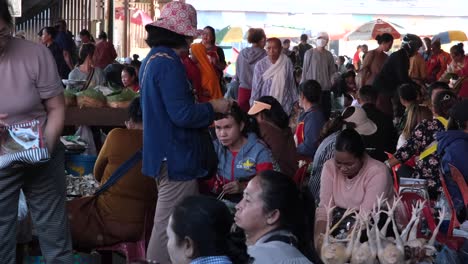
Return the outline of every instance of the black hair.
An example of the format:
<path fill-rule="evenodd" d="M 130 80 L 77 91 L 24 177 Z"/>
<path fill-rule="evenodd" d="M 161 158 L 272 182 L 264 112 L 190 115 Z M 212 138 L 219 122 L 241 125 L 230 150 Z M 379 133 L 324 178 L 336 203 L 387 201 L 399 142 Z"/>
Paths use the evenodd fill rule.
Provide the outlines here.
<path fill-rule="evenodd" d="M 439 89 L 450 90 L 450 88 L 448 84 L 444 82 L 438 81 L 436 81 L 429 85 L 428 89 L 430 97 L 435 89 Z"/>
<path fill-rule="evenodd" d="M 359 97 L 365 102 L 374 103 L 374 105 L 376 101 L 378 96 L 378 92 L 373 86 L 369 85 L 363 85 L 359 90 Z"/>
<path fill-rule="evenodd" d="M 282 106 L 278 101 L 278 100 L 271 96 L 263 96 L 256 100 L 257 101 L 262 102 L 270 105 L 271 109 L 267 109 L 262 111 L 263 114 L 265 118 L 269 121 L 273 123 L 277 126 L 283 129 L 288 128 L 289 126 L 289 118 Z"/>
<path fill-rule="evenodd" d="M 320 132 L 319 138 L 317 141 L 319 145 L 325 138 L 334 133 L 340 131 L 345 127 L 348 128 L 352 128 L 354 129 L 356 125 L 353 123 L 345 121 L 345 119 L 349 118 L 355 112 L 355 108 L 353 107 L 347 107 L 343 112 L 342 114 L 326 122 Z"/>
<path fill-rule="evenodd" d="M 85 43 L 87 44 L 83 44 L 79 52 L 78 65 L 82 65 L 88 56 L 93 56 L 95 51 L 95 45 L 91 43 Z"/>
<path fill-rule="evenodd" d="M 107 39 L 108 37 L 106 32 L 103 31 L 102 30 L 98 36 L 98 39 L 103 40 L 103 39 Z"/>
<path fill-rule="evenodd" d="M 414 102 L 417 100 L 418 96 L 418 88 L 416 84 L 410 83 L 405 83 L 407 84 L 403 84 L 398 87 L 398 93 L 400 98 L 406 101 L 410 102 Z"/>
<path fill-rule="evenodd" d="M 450 48 L 450 52 L 453 53 L 455 54 L 453 55 L 463 55 L 464 57 L 465 53 L 464 48 L 463 49 L 464 45 L 463 43 L 459 43 L 455 45 Z"/>
<path fill-rule="evenodd" d="M 128 115 L 131 120 L 135 123 L 141 123 L 143 122 L 142 117 L 142 112 L 141 108 L 140 97 L 135 97 L 131 102 L 128 108 Z"/>
<path fill-rule="evenodd" d="M 45 27 L 40 30 L 38 34 L 40 36 L 42 36 L 44 32 L 45 32 L 50 35 L 52 39 L 55 39 L 56 36 L 58 32 L 57 32 L 56 28 L 48 26 L 49 27 Z"/>
<path fill-rule="evenodd" d="M 338 56 L 338 58 L 343 64 L 345 61 L 345 57 L 343 56 Z"/>
<path fill-rule="evenodd" d="M 311 103 L 319 103 L 320 101 L 322 90 L 320 83 L 319 83 L 315 80 L 307 80 L 305 81 L 299 85 L 299 90 L 302 95 Z"/>
<path fill-rule="evenodd" d="M 216 37 L 215 30 L 214 28 L 210 26 L 206 26 L 204 29 L 204 30 L 207 29 L 209 31 L 213 38 L 210 44 L 215 45 Z"/>
<path fill-rule="evenodd" d="M 176 244 L 180 245 L 184 238 L 189 238 L 193 241 L 195 253 L 194 258 L 212 256 L 228 256 L 234 264 L 247 263 L 249 259 L 246 249 L 245 243 L 234 239 L 230 231 L 233 224 L 233 218 L 231 213 L 227 207 L 223 202 L 211 197 L 203 196 L 189 196 L 181 201 L 173 210 L 172 217 L 171 227 L 176 236 Z"/>
<path fill-rule="evenodd" d="M 139 56 L 140 55 L 134 54 L 133 55 L 133 60 L 132 60 L 130 65 L 134 67 L 137 71 L 139 69 L 142 63 L 140 63 L 142 62 L 138 60 Z"/>
<path fill-rule="evenodd" d="M 164 28 L 152 26 L 145 26 L 148 33 L 146 41 L 147 45 L 152 48 L 152 47 L 165 46 L 169 48 L 188 48 L 189 46 L 188 42 L 186 41 L 187 37 Z"/>
<path fill-rule="evenodd" d="M 220 120 L 226 118 L 230 116 L 239 124 L 244 123 L 244 127 L 242 131 L 241 130 L 242 135 L 247 136 L 248 132 L 253 132 L 259 135 L 259 131 L 258 127 L 255 122 L 253 122 L 247 114 L 247 113 L 243 111 L 240 107 L 237 102 L 233 102 L 232 104 L 229 112 L 225 114 L 223 113 L 215 113 L 215 117 L 214 119 L 215 121 Z"/>
<path fill-rule="evenodd" d="M 284 41 L 283 39 L 283 44 L 287 44 L 291 43 L 291 40 L 289 39 L 285 39 Z"/>
<path fill-rule="evenodd" d="M 455 94 L 453 92 L 446 90 L 445 90 L 438 93 L 437 94 L 434 99 L 433 105 L 433 109 L 436 114 L 444 118 L 448 119 L 451 108 L 459 101 Z"/>
<path fill-rule="evenodd" d="M 0 0 L 0 19 L 4 21 L 9 27 L 13 27 L 13 18 L 10 12 L 10 5 L 8 1 L 6 0 Z"/>
<path fill-rule="evenodd" d="M 338 151 L 344 151 L 349 153 L 355 156 L 356 157 L 361 158 L 365 156 L 366 151 L 364 143 L 360 134 L 353 129 L 347 128 L 343 130 L 337 135 L 335 146 L 335 150 Z"/>
<path fill-rule="evenodd" d="M 380 35 L 377 35 L 375 39 L 376 39 L 378 44 L 381 45 L 379 44 L 385 43 L 392 42 L 394 39 L 392 35 L 388 33 L 384 33 Z"/>
<path fill-rule="evenodd" d="M 122 70 L 122 71 L 126 71 L 130 76 L 135 77 L 135 80 L 138 81 L 138 75 L 136 69 L 132 66 L 125 66 Z"/>
<path fill-rule="evenodd" d="M 455 105 L 451 108 L 450 113 L 450 117 L 448 126 L 447 130 L 464 130 L 468 128 L 468 99 L 462 99 Z"/>
<path fill-rule="evenodd" d="M 280 212 L 279 221 L 279 229 L 287 230 L 297 237 L 297 247 L 307 258 L 315 263 L 321 262 L 317 256 L 313 242 L 313 225 L 315 221 L 315 201 L 308 190 L 300 191 L 292 178 L 282 173 L 271 170 L 266 170 L 258 174 L 259 181 L 262 191 L 260 196 L 264 204 L 264 212 L 270 212 L 276 210 Z"/>
<path fill-rule="evenodd" d="M 303 41 L 307 41 L 308 39 L 308 38 L 307 34 L 303 34 L 300 36 L 300 40 Z"/>
<path fill-rule="evenodd" d="M 55 24 L 56 29 L 59 31 L 66 31 L 67 25 L 66 21 L 63 19 L 59 19 Z"/>
<path fill-rule="evenodd" d="M 363 46 L 359 45 L 355 48 L 358 49 L 359 49 Z"/>
<path fill-rule="evenodd" d="M 106 79 L 112 87 L 123 87 L 123 84 L 121 78 L 121 73 L 123 69 L 125 66 L 119 63 L 108 64 L 104 69 L 104 74 Z"/>
<path fill-rule="evenodd" d="M 79 34 L 81 36 L 86 36 L 90 38 L 90 39 L 92 38 L 91 33 L 86 29 L 84 29 L 80 31 Z"/>
<path fill-rule="evenodd" d="M 419 37 L 419 36 L 412 34 L 407 34 L 403 37 L 403 41 L 401 47 L 407 51 L 410 56 L 411 56 L 416 52 L 419 50 L 419 49 L 423 44 L 422 40 Z"/>

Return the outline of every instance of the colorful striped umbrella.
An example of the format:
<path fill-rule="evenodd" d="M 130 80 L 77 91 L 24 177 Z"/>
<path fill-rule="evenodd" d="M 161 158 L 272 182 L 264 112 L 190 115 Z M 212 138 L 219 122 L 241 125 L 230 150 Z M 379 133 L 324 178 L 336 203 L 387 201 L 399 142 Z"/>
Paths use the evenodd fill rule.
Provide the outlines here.
<path fill-rule="evenodd" d="M 216 33 L 216 43 L 235 43 L 240 42 L 243 40 L 244 36 L 242 28 L 240 27 L 227 26 Z"/>
<path fill-rule="evenodd" d="M 345 40 L 373 40 L 376 36 L 384 33 L 388 33 L 392 35 L 395 39 L 399 39 L 401 36 L 400 32 L 403 28 L 395 24 L 381 20 L 382 19 L 376 19 L 378 20 L 371 21 L 364 24 L 359 27 L 345 36 Z"/>
<path fill-rule="evenodd" d="M 453 41 L 461 41 L 459 42 L 467 41 L 468 39 L 466 35 L 463 31 L 453 30 L 451 31 L 449 31 L 441 32 L 433 36 L 432 40 L 433 42 L 438 39 L 439 39 L 441 44 L 447 44 Z"/>

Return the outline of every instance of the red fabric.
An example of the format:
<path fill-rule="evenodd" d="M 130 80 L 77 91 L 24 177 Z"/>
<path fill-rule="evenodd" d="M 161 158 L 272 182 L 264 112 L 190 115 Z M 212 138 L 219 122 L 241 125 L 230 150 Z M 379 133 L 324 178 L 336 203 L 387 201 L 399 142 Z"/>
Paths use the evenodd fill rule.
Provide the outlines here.
<path fill-rule="evenodd" d="M 137 83 L 135 84 L 130 88 L 135 92 L 139 92 L 140 88 L 139 84 Z"/>
<path fill-rule="evenodd" d="M 304 140 L 304 122 L 301 122 L 297 124 L 295 135 L 296 136 L 297 144 L 298 145 L 302 144 Z"/>
<path fill-rule="evenodd" d="M 202 102 L 207 102 L 210 100 L 209 97 L 203 96 L 202 92 L 201 83 L 201 74 L 199 69 L 194 61 L 187 55 L 183 55 L 182 54 L 181 59 L 186 71 L 188 80 L 189 80 L 192 85 L 192 87 L 194 90 L 199 102 L 204 103 Z"/>
<path fill-rule="evenodd" d="M 356 51 L 353 57 L 353 63 L 355 63 L 360 61 L 360 56 L 359 58 L 360 51 Z"/>
<path fill-rule="evenodd" d="M 238 92 L 238 103 L 241 109 L 247 113 L 250 108 L 250 103 L 249 103 L 251 95 L 251 89 L 242 87 L 239 87 Z"/>
<path fill-rule="evenodd" d="M 468 78 L 466 81 L 465 79 L 458 94 L 458 95 L 463 98 L 468 98 Z M 464 63 L 464 67 L 458 72 L 456 73 L 461 77 L 468 77 L 468 56 L 465 56 Z"/>
<path fill-rule="evenodd" d="M 112 43 L 111 43 L 107 41 L 100 41 L 95 45 L 94 62 L 94 66 L 103 69 L 110 64 L 116 59 L 117 55 L 116 51 Z"/>
<path fill-rule="evenodd" d="M 273 164 L 269 162 L 265 163 L 261 163 L 256 165 L 256 168 L 257 174 L 263 171 L 268 170 L 272 170 L 273 168 Z"/>

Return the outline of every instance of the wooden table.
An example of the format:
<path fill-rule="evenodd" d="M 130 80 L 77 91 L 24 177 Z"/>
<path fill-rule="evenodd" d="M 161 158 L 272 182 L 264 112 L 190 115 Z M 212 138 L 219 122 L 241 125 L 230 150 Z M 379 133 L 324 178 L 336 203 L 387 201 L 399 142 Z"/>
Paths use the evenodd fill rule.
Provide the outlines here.
<path fill-rule="evenodd" d="M 65 120 L 65 126 L 85 125 L 92 126 L 110 126 L 116 127 L 125 126 L 124 122 L 128 120 L 128 116 L 127 109 L 102 107 L 104 108 L 87 108 L 71 107 L 67 107 L 66 111 Z"/>

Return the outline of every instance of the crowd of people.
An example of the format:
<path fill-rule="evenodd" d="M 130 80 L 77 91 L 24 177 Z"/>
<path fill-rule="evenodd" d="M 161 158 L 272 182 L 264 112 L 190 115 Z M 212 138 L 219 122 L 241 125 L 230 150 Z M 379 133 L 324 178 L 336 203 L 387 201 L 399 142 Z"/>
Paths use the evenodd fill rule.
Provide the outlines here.
<path fill-rule="evenodd" d="M 116 53 L 105 32 L 99 33 L 97 44 L 87 29 L 80 32 L 81 46 L 74 45 L 63 19 L 54 27 L 44 27 L 39 34 L 43 45 L 12 37 L 12 19 L 6 0 L 0 0 L 0 69 L 4 82 L 0 107 L 0 127 L 35 119 L 40 121 L 51 159 L 44 163 L 27 166 L 17 165 L 0 169 L 0 207 L 2 211 L 0 253 L 6 263 L 15 263 L 16 214 L 20 189 L 24 191 L 46 263 L 72 263 L 72 249 L 89 251 L 121 242 L 138 241 L 146 231 L 151 236 L 146 251 L 147 263 L 179 263 L 321 263 L 321 248 L 327 221 L 327 206 L 335 206 L 334 215 L 350 209 L 370 212 L 380 197 L 392 202 L 398 191 L 393 188 L 398 178 L 416 178 L 426 180 L 429 201 L 436 201 L 445 195 L 441 181 L 447 182 L 458 222 L 465 222 L 467 213 L 462 191 L 452 179 L 450 165 L 456 167 L 468 183 L 468 169 L 465 157 L 468 151 L 468 64 L 462 44 L 453 45 L 449 54 L 440 49 L 440 39 L 423 39 L 413 34 L 405 35 L 400 49 L 387 55 L 393 44 L 393 37 L 386 33 L 376 37 L 378 48 L 369 51 L 366 45 L 359 46 L 350 64 L 346 66 L 344 57 L 335 58 L 327 49 L 329 34 L 321 31 L 316 38 L 316 48 L 309 44 L 307 35 L 301 36 L 301 43 L 290 51 L 290 41 L 268 38 L 262 28 L 250 28 L 247 38 L 250 47 L 241 50 L 236 65 L 238 87 L 235 93 L 226 90 L 223 73 L 227 65 L 222 49 L 215 44 L 215 30 L 210 26 L 203 28 L 201 43 L 192 43 L 201 34 L 197 27 L 197 12 L 191 5 L 177 1 L 166 4 L 158 20 L 146 26 L 149 53 L 140 63 L 137 56 L 125 65 L 115 63 Z M 107 189 L 93 196 L 65 201 L 64 148 L 58 140 L 64 124 L 65 109 L 61 79 L 86 81 L 86 88 L 106 84 L 118 84 L 141 94 L 130 105 L 126 128 L 112 129 L 99 153 L 94 169 L 94 177 Z M 225 94 L 237 94 L 236 100 L 223 98 Z M 399 164 L 397 175 L 392 175 L 392 169 Z M 76 84 L 69 84 L 67 89 L 74 89 Z M 115 174 L 124 175 L 115 181 Z"/>

